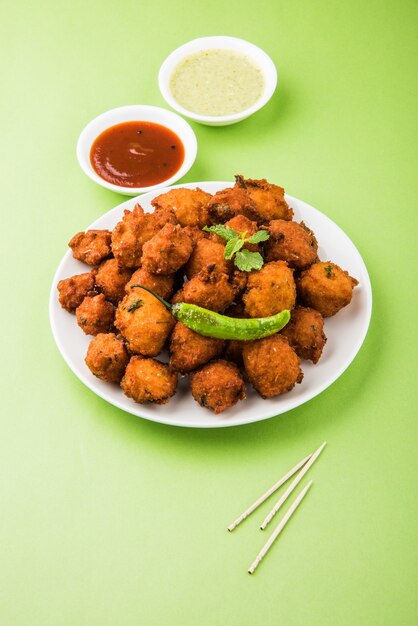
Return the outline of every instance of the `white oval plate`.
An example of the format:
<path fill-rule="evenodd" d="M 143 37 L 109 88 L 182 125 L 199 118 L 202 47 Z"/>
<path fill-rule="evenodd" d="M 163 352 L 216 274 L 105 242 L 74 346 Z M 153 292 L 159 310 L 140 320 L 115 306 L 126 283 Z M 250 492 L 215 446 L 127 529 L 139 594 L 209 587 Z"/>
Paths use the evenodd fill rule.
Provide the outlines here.
<path fill-rule="evenodd" d="M 248 383 L 246 400 L 217 416 L 197 404 L 188 390 L 187 379 L 179 377 L 178 393 L 165 405 L 136 404 L 124 395 L 119 386 L 104 382 L 94 377 L 83 360 L 92 337 L 85 335 L 77 325 L 75 316 L 62 309 L 58 301 L 56 287 L 59 280 L 89 270 L 87 266 L 72 257 L 71 251 L 67 251 L 57 269 L 50 293 L 50 319 L 54 338 L 63 357 L 76 376 L 96 394 L 117 407 L 133 414 L 153 421 L 180 426 L 202 428 L 232 426 L 259 421 L 281 414 L 301 405 L 316 396 L 333 383 L 351 363 L 364 341 L 370 321 L 372 305 L 372 294 L 368 272 L 360 254 L 350 239 L 338 226 L 322 213 L 304 202 L 287 195 L 286 199 L 294 211 L 294 220 L 299 221 L 303 220 L 315 233 L 319 242 L 319 255 L 322 260 L 332 260 L 360 281 L 354 292 L 352 302 L 335 316 L 325 320 L 325 330 L 328 340 L 319 363 L 315 366 L 308 361 L 302 361 L 304 380 L 290 392 L 264 401 Z M 88 227 L 96 229 L 112 229 L 122 217 L 124 209 L 132 209 L 138 201 L 146 212 L 152 210 L 151 201 L 153 197 L 171 189 L 167 188 L 130 199 L 105 214 Z M 174 186 L 193 188 L 197 186 L 212 194 L 232 184 L 227 182 L 200 182 Z"/>

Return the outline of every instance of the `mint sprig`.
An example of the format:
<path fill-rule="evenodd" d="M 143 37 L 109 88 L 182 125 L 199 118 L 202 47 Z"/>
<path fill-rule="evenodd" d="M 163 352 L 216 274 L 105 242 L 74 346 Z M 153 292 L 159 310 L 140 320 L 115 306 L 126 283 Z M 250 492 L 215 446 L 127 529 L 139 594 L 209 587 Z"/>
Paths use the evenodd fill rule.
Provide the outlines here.
<path fill-rule="evenodd" d="M 233 229 L 222 224 L 217 224 L 219 225 L 209 227 L 204 225 L 203 229 L 204 231 L 213 233 L 219 236 L 228 241 L 237 236 L 237 233 Z"/>
<path fill-rule="evenodd" d="M 260 270 L 263 266 L 264 262 L 263 258 L 260 253 L 256 252 L 252 252 L 246 249 L 243 249 L 237 253 L 234 260 L 234 264 L 242 271 L 249 272 L 253 270 Z"/>
<path fill-rule="evenodd" d="M 270 237 L 269 233 L 265 230 L 260 230 L 248 237 L 246 232 L 237 232 L 233 229 L 221 224 L 213 226 L 205 226 L 202 230 L 213 233 L 218 235 L 227 241 L 224 252 L 225 258 L 229 260 L 233 258 L 235 266 L 242 271 L 249 272 L 253 270 L 260 270 L 264 263 L 263 258 L 260 253 L 251 251 L 246 249 L 242 249 L 246 243 L 255 244 L 265 241 Z"/>

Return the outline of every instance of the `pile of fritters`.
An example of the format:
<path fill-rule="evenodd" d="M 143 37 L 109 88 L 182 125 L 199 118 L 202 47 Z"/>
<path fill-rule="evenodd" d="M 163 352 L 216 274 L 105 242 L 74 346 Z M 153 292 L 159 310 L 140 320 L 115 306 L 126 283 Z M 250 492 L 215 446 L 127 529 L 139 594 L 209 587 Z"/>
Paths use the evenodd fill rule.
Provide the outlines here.
<path fill-rule="evenodd" d="M 245 398 L 246 381 L 265 399 L 290 391 L 302 379 L 301 358 L 318 363 L 326 341 L 323 318 L 335 314 L 350 302 L 357 280 L 331 261 L 320 261 L 317 254 L 318 246 L 314 233 L 303 223 L 292 222 L 293 212 L 286 202 L 283 188 L 263 180 L 254 180 L 236 176 L 236 184 L 213 195 L 198 189 L 177 188 L 158 196 L 152 202 L 154 213 L 145 213 L 138 203 L 132 211 L 126 210 L 122 219 L 113 230 L 93 230 L 77 233 L 69 242 L 74 258 L 93 267 L 90 271 L 60 281 L 58 287 L 60 304 L 71 313 L 75 313 L 78 325 L 86 334 L 94 335 L 87 352 L 86 363 L 93 374 L 104 381 L 120 384 L 125 394 L 137 402 L 166 403 L 176 390 L 178 374 L 188 375 L 192 396 L 202 406 L 219 413 Z M 168 301 L 190 303 L 237 318 L 271 317 L 284 309 L 291 310 L 291 320 L 280 333 L 255 341 L 224 341 L 201 336 L 173 318 L 170 312 L 150 293 L 136 286 L 139 282 Z M 203 226 L 225 224 L 240 233 L 252 234 L 262 228 L 268 230 L 270 238 L 262 244 L 244 244 L 251 250 L 262 254 L 265 264 L 259 271 L 241 272 L 224 255 L 225 242 L 220 236 L 202 231 Z M 168 365 L 154 358 L 167 346 L 170 357 Z"/>

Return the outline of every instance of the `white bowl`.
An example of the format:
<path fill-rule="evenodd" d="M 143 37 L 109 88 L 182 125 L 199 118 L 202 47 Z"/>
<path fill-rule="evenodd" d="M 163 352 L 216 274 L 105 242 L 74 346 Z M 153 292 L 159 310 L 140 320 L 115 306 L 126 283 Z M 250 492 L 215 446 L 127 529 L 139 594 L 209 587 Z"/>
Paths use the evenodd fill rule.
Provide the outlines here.
<path fill-rule="evenodd" d="M 277 84 L 277 73 L 276 68 L 272 60 L 263 50 L 251 43 L 238 38 L 226 36 L 212 36 L 192 40 L 176 49 L 164 61 L 160 69 L 158 79 L 160 91 L 167 103 L 180 114 L 200 123 L 213 126 L 222 126 L 236 123 L 250 116 L 264 106 L 271 99 Z M 222 116 L 208 116 L 195 113 L 184 108 L 174 99 L 170 87 L 170 79 L 175 68 L 183 59 L 191 54 L 208 49 L 224 49 L 233 50 L 244 54 L 252 60 L 262 71 L 264 78 L 264 90 L 258 101 L 250 107 L 238 113 Z"/>
<path fill-rule="evenodd" d="M 185 175 L 193 165 L 197 152 L 197 140 L 193 130 L 187 122 L 176 114 L 168 110 L 158 107 L 146 105 L 131 105 L 113 109 L 103 113 L 94 119 L 84 128 L 79 137 L 76 150 L 78 162 L 85 174 L 95 182 L 106 188 L 124 195 L 135 196 L 141 193 L 148 192 L 173 184 Z M 183 143 L 185 156 L 183 163 L 175 174 L 157 184 L 144 187 L 126 187 L 113 184 L 105 180 L 96 173 L 91 165 L 90 156 L 92 144 L 101 133 L 112 126 L 128 121 L 145 121 L 159 124 L 168 128 L 178 136 Z"/>

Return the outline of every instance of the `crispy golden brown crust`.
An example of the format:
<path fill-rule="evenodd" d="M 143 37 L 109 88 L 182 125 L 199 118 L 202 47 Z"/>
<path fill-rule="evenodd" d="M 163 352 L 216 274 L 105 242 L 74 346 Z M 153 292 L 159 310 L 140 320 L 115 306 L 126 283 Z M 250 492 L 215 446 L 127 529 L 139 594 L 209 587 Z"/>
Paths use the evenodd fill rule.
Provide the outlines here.
<path fill-rule="evenodd" d="M 177 188 L 156 197 L 151 203 L 154 207 L 173 210 L 179 224 L 184 227 L 188 226 L 201 228 L 208 223 L 207 211 L 206 207 L 212 195 L 197 188 L 195 189 Z"/>
<path fill-rule="evenodd" d="M 144 356 L 155 356 L 160 353 L 176 322 L 169 311 L 151 294 L 144 290 L 135 290 L 130 294 L 125 296 L 118 306 L 115 318 L 115 325 L 123 337 L 130 352 L 136 354 L 140 354 Z"/>
<path fill-rule="evenodd" d="M 249 237 L 254 234 L 258 231 L 258 227 L 257 222 L 249 219 L 243 215 L 237 215 L 224 224 L 233 229 L 235 232 L 244 234 L 244 237 Z M 246 243 L 243 247 L 251 251 L 259 251 L 259 245 Z"/>
<path fill-rule="evenodd" d="M 79 326 L 85 334 L 94 335 L 101 333 L 109 333 L 113 328 L 113 324 L 115 312 L 114 306 L 106 300 L 104 294 L 99 294 L 94 296 L 87 296 L 76 310 L 76 318 Z"/>
<path fill-rule="evenodd" d="M 200 405 L 209 409 L 218 414 L 234 405 L 240 400 L 245 399 L 245 383 L 237 366 L 230 362 L 223 360 L 218 360 L 202 367 L 202 368 L 191 375 L 190 382 L 191 391 L 194 398 Z"/>
<path fill-rule="evenodd" d="M 105 295 L 106 299 L 116 305 L 123 297 L 125 293 L 125 285 L 130 279 L 132 274 L 132 270 L 121 267 L 116 259 L 108 259 L 100 265 L 96 273 L 95 282 L 97 289 Z"/>
<path fill-rule="evenodd" d="M 138 403 L 145 403 L 149 402 L 159 404 L 165 404 L 175 394 L 177 383 L 177 374 L 171 370 L 169 366 L 154 359 L 133 356 L 130 360 L 126 368 L 125 374 L 121 382 L 121 386 L 126 396 L 131 398 Z"/>
<path fill-rule="evenodd" d="M 59 302 L 63 308 L 72 313 L 79 307 L 86 296 L 94 293 L 95 277 L 95 271 L 92 271 L 67 278 L 60 281 L 57 286 L 59 294 Z"/>
<path fill-rule="evenodd" d="M 260 219 L 260 214 L 257 212 L 255 203 L 250 196 L 245 190 L 238 187 L 231 187 L 218 192 L 212 197 L 207 206 L 209 223 L 214 225 L 227 222 L 238 215 L 243 215 L 250 220 L 257 221 Z"/>
<path fill-rule="evenodd" d="M 131 278 L 125 286 L 125 291 L 128 295 L 133 290 L 140 292 L 141 289 L 132 285 L 140 284 L 151 289 L 158 295 L 164 299 L 169 300 L 173 292 L 174 282 L 174 275 L 161 275 L 153 274 L 142 268 L 140 268 L 133 273 Z"/>
<path fill-rule="evenodd" d="M 85 232 L 80 232 L 73 236 L 68 245 L 72 249 L 73 257 L 76 259 L 93 266 L 97 265 L 112 254 L 111 249 L 111 233 L 107 230 L 89 230 Z"/>
<path fill-rule="evenodd" d="M 302 382 L 303 374 L 300 368 L 300 360 L 286 338 L 281 335 L 277 334 L 266 338 L 250 342 L 245 342 L 242 353 L 245 369 L 249 380 L 258 393 L 264 398 L 273 397 L 289 391 L 298 383 Z"/>
<path fill-rule="evenodd" d="M 357 280 L 349 275 L 347 271 L 343 270 L 337 265 L 329 261 L 316 263 L 302 273 L 297 283 L 298 296 L 300 297 L 302 303 L 317 310 L 325 317 L 333 316 L 340 310 L 351 302 L 353 288 L 358 284 Z"/>
<path fill-rule="evenodd" d="M 241 175 L 236 175 L 236 188 L 247 192 L 253 203 L 255 208 L 255 213 L 258 217 L 256 221 L 260 224 L 266 224 L 272 220 L 279 219 L 288 220 L 292 220 L 293 216 L 293 212 L 292 208 L 288 206 L 284 196 L 284 189 L 276 185 L 268 183 L 266 179 L 257 180 L 255 179 L 244 179 Z"/>
<path fill-rule="evenodd" d="M 141 206 L 137 204 L 132 211 L 125 210 L 123 219 L 116 226 L 112 232 L 112 251 L 120 266 L 130 268 L 139 268 L 144 244 L 148 241 L 163 228 L 166 223 L 176 224 L 176 219 L 173 211 L 166 209 L 157 210 L 153 213 L 145 213 Z"/>
<path fill-rule="evenodd" d="M 183 302 L 194 304 L 217 312 L 221 311 L 230 305 L 234 299 L 234 290 L 228 279 L 227 275 L 218 271 L 214 264 L 202 270 L 189 281 L 187 281 L 182 289 Z"/>
<path fill-rule="evenodd" d="M 198 241 L 202 239 L 207 239 L 207 234 L 202 230 L 198 227 L 193 226 L 185 226 L 184 230 L 190 238 L 192 242 L 193 247 L 195 247 Z"/>
<path fill-rule="evenodd" d="M 220 356 L 224 348 L 225 342 L 221 340 L 203 336 L 193 331 L 178 321 L 171 335 L 169 348 L 170 352 L 170 364 L 173 369 L 184 374 L 196 369 L 205 364 L 211 360 Z"/>
<path fill-rule="evenodd" d="M 188 262 L 185 267 L 185 271 L 186 275 L 189 280 L 198 274 L 201 270 L 205 269 L 209 266 L 215 265 L 218 270 L 223 273 L 228 274 L 232 267 L 232 263 L 225 259 L 224 252 L 225 248 L 224 243 L 219 243 L 209 239 L 203 238 L 196 243 Z"/>
<path fill-rule="evenodd" d="M 326 341 L 323 316 L 333 315 L 350 302 L 357 281 L 334 263 L 318 261 L 318 245 L 314 234 L 305 224 L 292 222 L 293 212 L 286 202 L 283 189 L 266 181 L 236 176 L 235 186 L 220 191 L 213 196 L 199 189 L 175 188 L 153 199 L 154 213 L 145 213 L 138 203 L 132 211 L 127 210 L 113 231 L 93 230 L 77 233 L 69 243 L 76 259 L 95 266 L 91 272 L 61 280 L 58 285 L 60 304 L 69 311 L 76 312 L 77 322 L 85 333 L 97 335 L 89 346 L 86 362 L 94 374 L 103 380 L 119 382 L 132 355 L 122 387 L 127 395 L 138 402 L 165 403 L 175 390 L 178 372 L 191 375 L 191 390 L 199 403 L 215 412 L 223 411 L 245 396 L 243 376 L 248 377 L 263 398 L 285 393 L 302 380 L 299 357 L 317 363 Z M 286 309 L 291 310 L 291 320 L 281 333 L 259 341 L 223 341 L 202 336 L 176 321 L 168 310 L 150 293 L 135 284 L 146 286 L 165 300 L 194 304 L 235 318 L 268 317 Z M 225 259 L 225 238 L 202 230 L 204 225 L 226 224 L 236 232 L 251 236 L 261 228 L 268 230 L 270 237 L 266 242 L 243 245 L 248 251 L 260 253 L 264 261 L 262 269 L 246 272 L 238 269 L 233 260 Z M 153 360 L 169 344 L 170 366 Z"/>
<path fill-rule="evenodd" d="M 99 334 L 90 342 L 85 360 L 88 367 L 95 376 L 107 382 L 120 382 L 129 359 L 129 357 L 123 342 L 116 338 L 114 333 L 103 334 Z"/>
<path fill-rule="evenodd" d="M 192 241 L 183 228 L 178 225 L 166 224 L 158 233 L 143 246 L 143 254 L 141 260 L 142 267 L 151 273 L 167 275 L 173 274 L 177 271 L 187 262 L 191 255 L 193 247 Z"/>
<path fill-rule="evenodd" d="M 294 349 L 299 357 L 303 359 L 310 360 L 316 364 L 320 358 L 327 339 L 324 332 L 324 323 L 322 315 L 314 309 L 297 306 L 292 312 L 290 321 L 280 333 L 287 338 L 290 344 Z"/>
<path fill-rule="evenodd" d="M 282 260 L 287 262 L 289 266 L 299 270 L 305 269 L 318 260 L 318 246 L 317 241 L 312 231 L 303 223 L 281 220 L 272 220 L 269 225 L 268 230 L 270 234 L 270 238 L 265 243 L 264 247 L 266 261 L 273 261 Z"/>
<path fill-rule="evenodd" d="M 289 268 L 285 262 L 281 261 L 266 263 L 261 270 L 252 272 L 249 276 L 247 285 L 247 289 L 243 297 L 243 301 L 245 305 L 245 312 L 250 317 L 266 317 L 274 315 L 285 309 L 291 310 L 294 307 L 296 299 L 296 292 L 295 283 L 293 277 L 293 270 Z"/>

